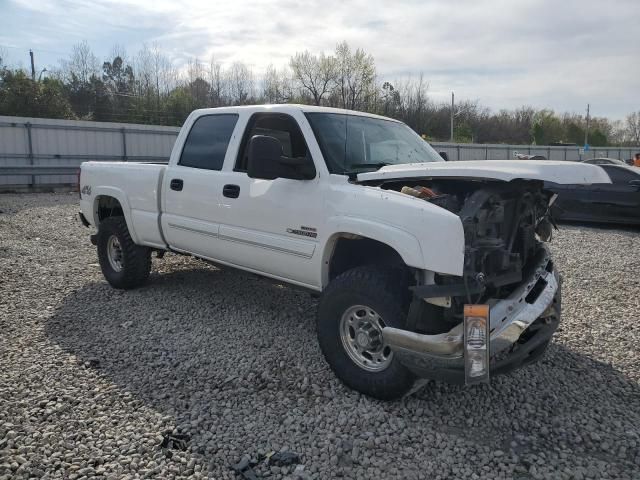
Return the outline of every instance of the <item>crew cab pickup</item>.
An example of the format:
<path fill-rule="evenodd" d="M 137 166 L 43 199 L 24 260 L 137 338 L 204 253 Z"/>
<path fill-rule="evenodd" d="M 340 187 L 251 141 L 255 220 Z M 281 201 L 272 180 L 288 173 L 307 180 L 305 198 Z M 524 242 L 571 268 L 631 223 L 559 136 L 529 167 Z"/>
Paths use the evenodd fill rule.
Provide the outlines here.
<path fill-rule="evenodd" d="M 317 332 L 321 350 L 336 375 L 350 387 L 377 398 L 392 399 L 410 392 L 417 377 L 463 383 L 489 380 L 489 375 L 507 372 L 536 360 L 544 352 L 560 320 L 560 283 L 545 243 L 551 236 L 553 222 L 549 213 L 554 194 L 544 190 L 544 181 L 560 184 L 610 183 L 609 177 L 597 166 L 565 162 L 537 161 L 481 161 L 447 162 L 426 142 L 400 121 L 354 111 L 294 105 L 271 105 L 196 110 L 188 117 L 177 138 L 168 164 L 117 162 L 84 162 L 79 177 L 81 221 L 98 229 L 92 237 L 104 276 L 113 287 L 126 289 L 141 286 L 149 277 L 152 252 L 187 254 L 221 265 L 234 267 L 316 292 L 320 297 L 317 316 Z"/>

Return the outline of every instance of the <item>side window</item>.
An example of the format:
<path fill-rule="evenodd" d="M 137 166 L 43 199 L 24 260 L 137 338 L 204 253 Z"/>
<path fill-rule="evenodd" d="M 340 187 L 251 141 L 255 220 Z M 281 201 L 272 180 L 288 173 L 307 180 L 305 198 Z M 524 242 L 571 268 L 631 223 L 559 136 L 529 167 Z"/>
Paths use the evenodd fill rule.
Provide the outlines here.
<path fill-rule="evenodd" d="M 624 167 L 603 167 L 613 183 L 616 184 L 626 184 L 630 181 L 636 179 L 640 179 L 640 176 L 634 174 L 634 172 L 627 171 Z"/>
<path fill-rule="evenodd" d="M 248 144 L 251 138 L 256 135 L 262 135 L 271 136 L 279 140 L 282 146 L 284 156 L 291 157 L 304 157 L 308 155 L 308 149 L 302 133 L 295 119 L 286 114 L 270 113 L 263 114 L 259 113 L 253 115 L 249 121 L 236 162 L 235 171 L 246 171 L 248 162 Z"/>
<path fill-rule="evenodd" d="M 178 164 L 182 166 L 212 170 L 221 170 L 230 139 L 238 118 L 238 114 L 216 114 L 199 117 L 193 124 L 185 142 Z"/>

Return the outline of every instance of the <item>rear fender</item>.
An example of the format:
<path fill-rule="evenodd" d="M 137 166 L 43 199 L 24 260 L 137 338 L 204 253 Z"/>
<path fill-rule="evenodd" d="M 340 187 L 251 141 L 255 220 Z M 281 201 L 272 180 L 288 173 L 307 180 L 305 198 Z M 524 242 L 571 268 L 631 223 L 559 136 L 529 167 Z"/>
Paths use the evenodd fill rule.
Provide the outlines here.
<path fill-rule="evenodd" d="M 100 197 L 111 197 L 116 199 L 120 203 L 130 235 L 135 244 L 139 244 L 138 237 L 136 233 L 132 219 L 130 203 L 124 191 L 116 187 L 106 186 L 97 186 L 99 187 L 94 187 L 92 193 L 94 197 L 92 205 L 92 219 L 91 223 L 98 228 L 100 221 L 98 212 Z"/>

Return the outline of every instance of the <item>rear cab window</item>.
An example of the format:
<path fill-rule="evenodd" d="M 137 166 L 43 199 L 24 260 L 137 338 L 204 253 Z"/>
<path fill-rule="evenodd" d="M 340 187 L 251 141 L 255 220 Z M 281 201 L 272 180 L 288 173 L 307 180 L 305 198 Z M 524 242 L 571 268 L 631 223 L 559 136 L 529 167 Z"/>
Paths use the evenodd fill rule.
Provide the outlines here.
<path fill-rule="evenodd" d="M 189 132 L 181 153 L 178 165 L 187 167 L 210 170 L 221 170 L 230 140 L 238 118 L 238 114 L 213 114 L 202 116 L 196 119 Z"/>

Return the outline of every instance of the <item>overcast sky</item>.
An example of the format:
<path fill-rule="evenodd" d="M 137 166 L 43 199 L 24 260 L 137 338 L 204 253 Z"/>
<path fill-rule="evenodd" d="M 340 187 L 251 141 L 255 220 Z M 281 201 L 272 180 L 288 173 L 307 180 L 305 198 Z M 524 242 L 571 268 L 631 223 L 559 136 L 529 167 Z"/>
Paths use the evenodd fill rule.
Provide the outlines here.
<path fill-rule="evenodd" d="M 444 102 L 453 90 L 458 98 L 474 99 L 495 110 L 526 105 L 583 113 L 589 102 L 594 115 L 623 118 L 626 113 L 640 109 L 640 0 L 513 0 L 349 1 L 327 0 L 316 2 L 285 0 L 254 1 L 88 0 L 0 0 L 0 47 L 7 51 L 10 64 L 28 66 L 28 48 L 34 49 L 38 69 L 52 65 L 68 55 L 73 44 L 86 40 L 102 61 L 116 44 L 123 45 L 131 56 L 145 43 L 155 43 L 179 66 L 194 56 L 206 61 L 212 54 L 225 65 L 241 59 L 259 73 L 270 63 L 283 66 L 295 51 L 330 52 L 341 39 L 374 55 L 380 77 L 391 80 L 412 73 L 424 72 L 432 99 Z"/>

